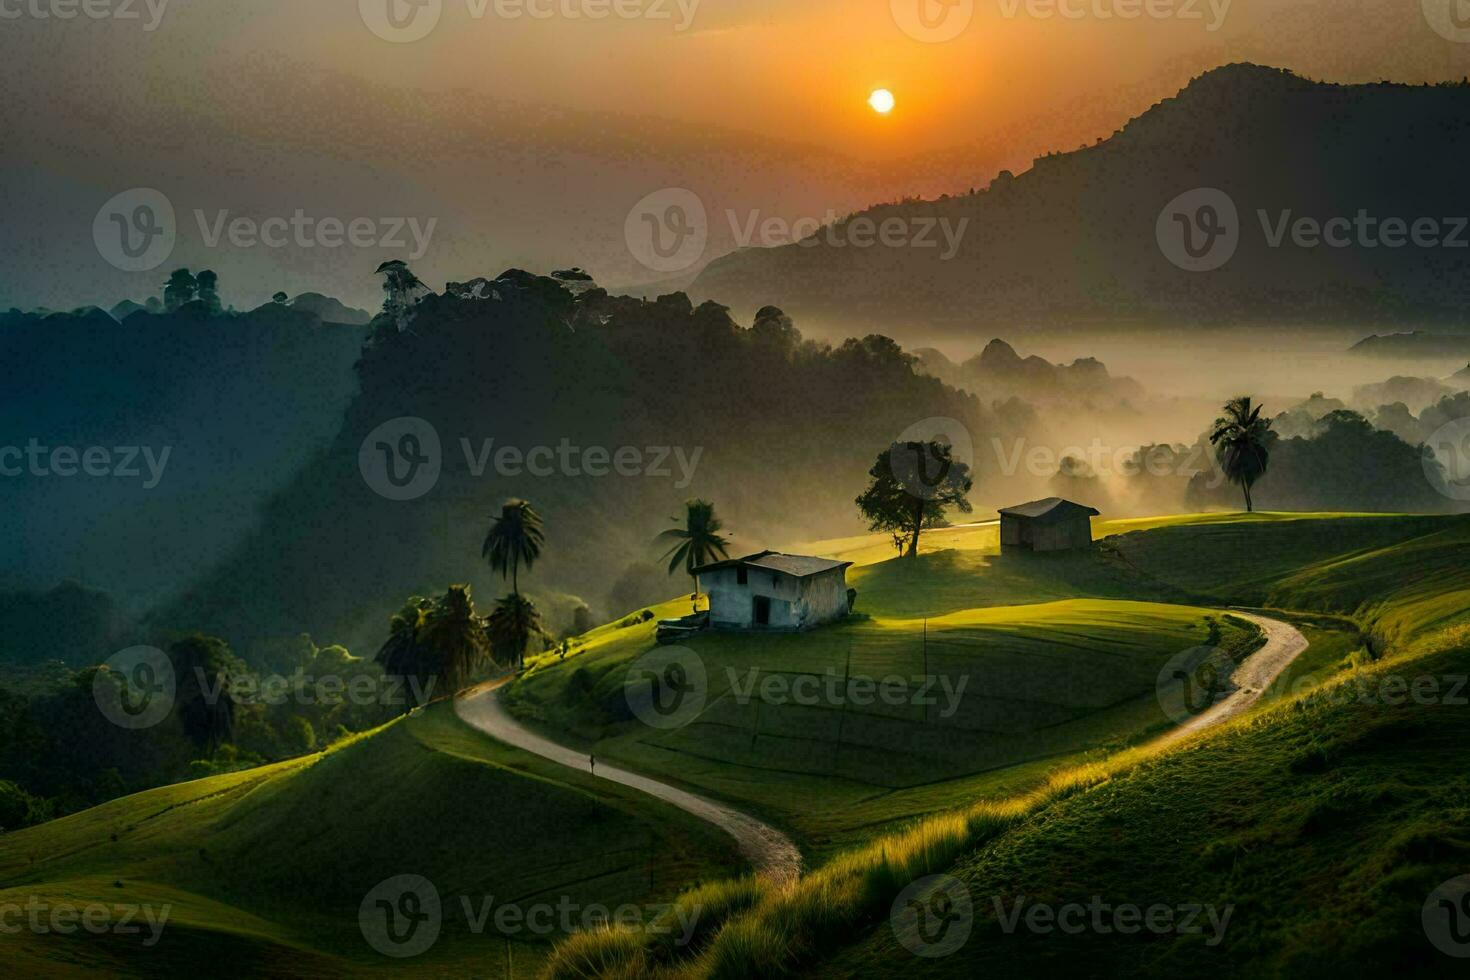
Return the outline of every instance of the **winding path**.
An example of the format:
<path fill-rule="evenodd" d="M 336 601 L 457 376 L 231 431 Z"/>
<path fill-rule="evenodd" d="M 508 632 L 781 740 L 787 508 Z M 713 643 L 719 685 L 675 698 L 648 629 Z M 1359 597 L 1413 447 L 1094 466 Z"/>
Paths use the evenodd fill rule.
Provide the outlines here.
<path fill-rule="evenodd" d="M 597 766 L 594 777 L 613 781 L 662 800 L 724 830 L 734 838 L 742 855 L 764 876 L 779 882 L 794 880 L 801 872 L 801 854 L 786 834 L 741 811 L 647 777 L 605 763 Z M 1309 646 L 1306 638 L 1291 624 L 1250 613 L 1236 611 L 1232 614 L 1257 624 L 1266 633 L 1266 643 L 1243 662 L 1231 677 L 1238 689 L 1212 707 L 1154 741 L 1155 746 L 1169 745 L 1239 716 L 1255 704 L 1292 661 Z M 502 679 L 463 695 L 455 700 L 455 711 L 462 720 L 495 739 L 564 766 L 582 771 L 590 770 L 591 758 L 534 733 L 515 720 L 505 709 L 498 695 L 506 681 Z"/>
<path fill-rule="evenodd" d="M 801 871 L 801 855 L 793 841 L 783 833 L 747 814 L 703 797 L 606 763 L 597 763 L 594 775 L 632 788 L 662 800 L 722 829 L 734 838 L 741 853 L 762 876 L 781 882 L 795 879 Z M 462 720 L 499 741 L 565 766 L 587 772 L 591 761 L 587 754 L 570 749 L 534 733 L 517 722 L 505 709 L 498 697 L 504 681 L 475 690 L 455 700 L 455 711 Z"/>
<path fill-rule="evenodd" d="M 1228 696 L 1193 718 L 1155 740 L 1154 746 L 1169 745 L 1239 716 L 1252 707 L 1295 658 L 1308 648 L 1308 641 L 1299 630 L 1287 623 L 1255 614 L 1234 610 L 1232 615 L 1256 624 L 1266 633 L 1266 642 L 1234 671 L 1231 678 L 1237 689 Z"/>

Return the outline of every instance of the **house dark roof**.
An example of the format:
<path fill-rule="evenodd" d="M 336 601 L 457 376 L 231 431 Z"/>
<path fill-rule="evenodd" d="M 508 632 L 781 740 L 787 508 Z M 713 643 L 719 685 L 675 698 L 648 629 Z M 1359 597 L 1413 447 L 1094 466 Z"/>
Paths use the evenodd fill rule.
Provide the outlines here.
<path fill-rule="evenodd" d="M 1079 514 L 1090 516 L 1100 516 L 1099 510 L 1057 497 L 1051 497 L 1012 507 L 1004 508 L 999 511 L 1000 515 L 1045 521 L 1052 521 Z"/>
<path fill-rule="evenodd" d="M 765 551 L 740 558 L 730 559 L 701 566 L 692 571 L 696 575 L 720 569 L 742 566 L 764 568 L 788 574 L 800 579 L 835 570 L 850 567 L 852 563 L 816 557 L 793 555 Z"/>

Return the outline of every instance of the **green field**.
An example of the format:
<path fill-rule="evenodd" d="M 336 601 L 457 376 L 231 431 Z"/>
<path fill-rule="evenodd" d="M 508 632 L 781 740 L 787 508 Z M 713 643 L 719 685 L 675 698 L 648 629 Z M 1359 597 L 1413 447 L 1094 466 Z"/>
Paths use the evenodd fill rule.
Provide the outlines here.
<path fill-rule="evenodd" d="M 693 881 L 739 870 L 739 861 L 725 835 L 683 813 L 633 793 L 505 748 L 460 723 L 448 704 L 440 704 L 317 757 L 140 793 L 36 828 L 0 837 L 0 906 L 36 899 L 53 905 L 170 906 L 169 920 L 158 945 L 145 949 L 138 937 L 34 935 L 28 931 L 4 938 L 7 973 L 24 977 L 101 969 L 133 975 L 187 975 L 203 958 L 227 975 L 334 976 L 403 969 L 433 975 L 534 976 L 552 938 L 515 929 L 497 935 L 492 918 L 478 935 L 463 913 L 462 896 L 477 913 L 486 896 L 523 906 L 558 902 L 649 905 L 667 901 Z M 400 873 L 421 875 L 433 882 L 444 904 L 444 925 L 438 941 L 424 956 L 403 963 L 380 956 L 365 943 L 358 921 L 359 906 L 373 886 Z"/>
<path fill-rule="evenodd" d="M 1127 601 L 1074 600 L 1019 607 L 972 609 L 925 620 L 874 617 L 798 635 L 705 635 L 689 641 L 709 677 L 705 707 L 698 717 L 675 731 L 655 729 L 630 716 L 622 691 L 630 664 L 653 646 L 650 627 L 641 627 L 589 654 L 534 671 L 513 689 L 508 702 L 516 713 L 565 738 L 567 732 L 595 745 L 596 754 L 744 805 L 795 831 L 798 841 L 818 848 L 868 834 L 874 826 L 941 808 L 1002 778 L 1006 786 L 1042 770 L 1003 771 L 1105 745 L 1119 745 L 1170 724 L 1154 696 L 1159 670 L 1172 656 L 1210 642 L 1213 619 L 1220 645 L 1249 643 L 1249 636 L 1209 609 Z M 902 677 L 891 705 L 856 688 L 861 679 L 877 682 Z M 815 684 L 801 702 L 785 692 L 798 692 L 800 676 Z M 760 694 L 767 683 L 778 684 L 776 699 Z"/>
<path fill-rule="evenodd" d="M 1470 519 L 1263 515 L 1247 519 L 1165 520 L 1102 543 L 1098 564 L 1117 560 L 1140 582 L 1225 604 L 1251 604 L 1299 624 L 1313 644 L 1253 714 L 1164 751 L 1144 746 L 1052 775 L 1043 787 L 1010 797 L 979 794 L 964 805 L 834 855 L 788 892 L 770 892 L 750 910 L 730 917 L 712 944 L 667 969 L 682 975 L 738 976 L 800 969 L 831 976 L 970 975 L 1033 976 L 1039 973 L 1240 976 L 1456 975 L 1461 964 L 1437 952 L 1425 937 L 1419 913 L 1434 886 L 1470 870 L 1470 774 L 1462 754 L 1470 726 L 1469 688 L 1448 701 L 1470 667 Z M 1006 929 L 998 909 L 1090 903 L 1095 896 L 1111 905 L 1209 905 L 1233 916 L 1217 944 L 1206 935 Z M 920 960 L 897 942 L 889 905 L 907 884 L 934 872 L 948 874 L 969 890 L 973 936 L 944 958 Z M 1444 696 L 1419 703 L 1403 696 L 1417 682 Z M 1085 560 L 1058 563 L 1069 578 L 1087 568 Z M 988 561 L 984 547 L 945 560 Z M 634 950 L 617 962 L 657 967 Z"/>
<path fill-rule="evenodd" d="M 828 553 L 869 554 L 875 562 L 852 569 L 861 618 L 801 636 L 700 636 L 689 645 L 711 668 L 709 698 L 693 724 L 657 732 L 628 717 L 625 668 L 653 645 L 653 623 L 610 624 L 584 637 L 569 657 L 538 657 L 508 698 L 516 712 L 559 738 L 762 814 L 794 833 L 807 855 L 808 875 L 789 892 L 717 884 L 691 898 L 684 889 L 744 871 L 724 834 L 644 796 L 508 749 L 469 729 L 443 704 L 303 760 L 149 791 L 0 839 L 0 908 L 11 902 L 170 906 L 169 926 L 156 947 L 120 936 L 5 935 L 4 965 L 14 975 L 179 975 L 203 958 L 222 975 L 353 976 L 391 971 L 434 976 L 534 976 L 547 962 L 552 937 L 469 926 L 458 900 L 651 906 L 683 895 L 706 911 L 710 938 L 692 958 L 615 932 L 609 940 L 631 972 L 737 976 L 799 968 L 837 975 L 911 975 L 917 961 L 894 941 L 887 905 L 917 875 L 941 871 L 964 881 L 975 900 L 974 937 L 956 954 L 921 965 L 942 974 L 1033 975 L 1051 965 L 1083 974 L 1126 969 L 1145 975 L 1355 975 L 1355 967 L 1433 975 L 1443 964 L 1420 948 L 1402 949 L 1430 886 L 1470 869 L 1470 772 L 1463 764 L 1470 708 L 1365 702 L 1332 694 L 1391 674 L 1470 674 L 1470 519 L 1259 514 L 1100 524 L 1110 535 L 1092 554 L 1018 559 L 996 554 L 993 527 L 935 533 L 918 561 L 894 561 L 871 539 L 834 542 Z M 1160 754 L 1143 743 L 1165 724 L 1153 693 L 1160 665 L 1176 653 L 1210 640 L 1243 653 L 1252 636 L 1227 618 L 1237 604 L 1297 623 L 1313 644 L 1247 719 Z M 1105 893 L 1114 902 L 1231 903 L 1235 915 L 1225 942 L 1204 948 L 1198 937 L 1045 937 L 998 927 L 993 899 L 1063 902 Z M 953 713 L 938 703 L 775 705 L 734 696 L 753 680 L 830 676 L 930 675 L 968 684 Z M 399 874 L 425 875 L 445 900 L 443 935 L 422 958 L 389 961 L 366 946 L 357 918 L 364 895 Z M 654 609 L 658 617 L 687 612 L 687 598 Z"/>

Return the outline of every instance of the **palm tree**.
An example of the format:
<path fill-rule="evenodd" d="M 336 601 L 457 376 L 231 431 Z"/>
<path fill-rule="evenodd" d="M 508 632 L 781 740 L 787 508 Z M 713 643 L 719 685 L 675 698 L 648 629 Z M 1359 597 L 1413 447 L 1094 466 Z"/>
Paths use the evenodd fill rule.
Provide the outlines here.
<path fill-rule="evenodd" d="M 1242 487 L 1248 513 L 1253 510 L 1252 487 L 1265 473 L 1269 465 L 1270 449 L 1277 435 L 1271 430 L 1272 419 L 1261 417 L 1262 406 L 1253 405 L 1251 397 L 1243 396 L 1231 400 L 1224 407 L 1224 415 L 1216 420 L 1210 439 L 1227 478 Z"/>
<path fill-rule="evenodd" d="M 435 676 L 449 687 L 450 693 L 460 691 L 489 660 L 489 649 L 483 624 L 475 612 L 468 585 L 454 585 L 425 612 L 417 641 L 433 664 Z"/>
<path fill-rule="evenodd" d="M 512 499 L 503 504 L 501 516 L 492 519 L 493 523 L 486 536 L 482 549 L 482 557 L 487 559 L 493 570 L 512 580 L 512 593 L 518 596 L 518 568 L 523 561 L 529 571 L 540 554 L 544 541 L 544 532 L 541 518 L 526 500 Z"/>
<path fill-rule="evenodd" d="M 682 563 L 687 573 L 694 577 L 694 570 L 719 558 L 728 558 L 727 539 L 719 533 L 723 528 L 723 522 L 716 516 L 713 503 L 700 499 L 691 499 L 687 502 L 684 528 L 672 528 L 661 533 L 657 540 L 675 542 L 663 557 L 669 559 L 668 574 L 672 575 Z M 676 524 L 679 518 L 671 518 Z"/>
<path fill-rule="evenodd" d="M 550 641 L 550 636 L 544 628 L 540 615 L 532 601 L 513 592 L 498 601 L 494 610 L 485 622 L 485 633 L 489 640 L 495 660 L 504 666 L 520 668 L 524 666 L 524 653 L 532 637 L 540 637 L 545 641 Z"/>
<path fill-rule="evenodd" d="M 437 665 L 429 661 L 433 651 L 420 641 L 420 635 L 427 613 L 432 607 L 432 602 L 416 596 L 409 599 L 402 609 L 391 618 L 389 636 L 377 653 L 375 659 L 382 667 L 385 675 L 398 678 L 416 678 L 420 683 L 419 690 L 424 690 L 423 684 L 436 673 Z"/>

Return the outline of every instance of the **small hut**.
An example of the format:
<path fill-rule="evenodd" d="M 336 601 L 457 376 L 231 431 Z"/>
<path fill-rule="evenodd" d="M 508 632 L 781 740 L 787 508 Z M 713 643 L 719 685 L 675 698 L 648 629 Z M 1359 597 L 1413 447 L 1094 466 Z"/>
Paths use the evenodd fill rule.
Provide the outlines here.
<path fill-rule="evenodd" d="M 1057 497 L 1052 497 L 1000 510 L 1002 553 L 1029 552 L 1053 552 L 1086 549 L 1092 546 L 1091 518 L 1101 514 L 1096 509 Z"/>

